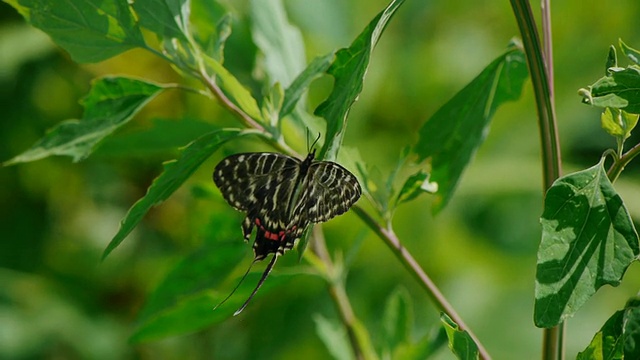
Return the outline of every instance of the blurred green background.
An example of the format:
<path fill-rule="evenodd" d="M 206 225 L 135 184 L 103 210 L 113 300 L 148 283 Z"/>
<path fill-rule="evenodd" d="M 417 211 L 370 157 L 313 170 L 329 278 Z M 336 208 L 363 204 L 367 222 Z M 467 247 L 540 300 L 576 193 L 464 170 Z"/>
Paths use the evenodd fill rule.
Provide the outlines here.
<path fill-rule="evenodd" d="M 315 332 L 314 317 L 338 318 L 323 282 L 314 276 L 298 275 L 285 285 L 254 302 L 242 315 L 196 333 L 143 344 L 130 344 L 128 338 L 136 328 L 136 317 L 145 300 L 172 267 L 209 237 L 235 231 L 240 242 L 239 215 L 226 224 L 212 223 L 213 213 L 234 211 L 201 191 L 216 193 L 210 171 L 226 153 L 257 148 L 252 143 L 235 144 L 212 158 L 170 199 L 150 213 L 136 231 L 102 264 L 99 257 L 128 209 L 162 170 L 161 162 L 175 157 L 177 149 L 215 124 L 235 125 L 235 120 L 221 108 L 195 95 L 172 91 L 153 101 L 131 124 L 104 143 L 92 157 L 78 164 L 65 157 L 0 168 L 0 359 L 103 359 L 126 358 L 153 359 L 326 359 L 329 353 Z M 452 203 L 434 219 L 427 195 L 398 209 L 394 222 L 398 235 L 496 359 L 539 359 L 541 332 L 532 322 L 534 276 L 542 203 L 538 132 L 529 82 L 521 100 L 498 109 L 488 139 L 465 174 Z M 365 162 L 387 176 L 404 146 L 412 144 L 423 122 L 503 51 L 518 31 L 508 1 L 463 2 L 407 0 L 389 25 L 373 55 L 362 95 L 351 112 L 345 145 L 359 149 Z M 43 34 L 30 26 L 8 5 L 0 2 L 0 161 L 7 160 L 28 148 L 51 127 L 64 119 L 81 117 L 82 109 L 77 101 L 88 91 L 91 79 L 104 74 L 127 74 L 162 82 L 178 82 L 182 79 L 158 58 L 137 49 L 99 64 L 75 64 Z M 608 47 L 621 38 L 632 47 L 640 48 L 640 30 L 635 24 L 640 14 L 640 1 L 630 0 L 614 2 L 568 0 L 552 3 L 556 101 L 565 173 L 594 165 L 604 149 L 616 143 L 599 128 L 599 111 L 581 104 L 576 91 L 602 77 Z M 397 288 L 407 289 L 414 303 L 416 340 L 438 325 L 438 313 L 421 289 L 386 248 L 352 213 L 324 225 L 330 251 L 353 254 L 347 287 L 356 315 L 365 323 L 375 343 L 380 333 L 380 312 L 389 294 Z M 347 45 L 387 3 L 383 1 L 316 1 L 286 0 L 290 20 L 302 30 L 310 58 Z M 583 349 L 606 319 L 640 288 L 640 268 L 634 263 L 619 288 L 603 287 L 567 325 L 567 349 L 570 358 Z M 230 1 L 236 12 L 236 27 L 226 51 L 226 64 L 249 85 L 256 50 L 243 47 L 247 38 L 247 1 Z M 640 218 L 640 172 L 633 162 L 616 185 L 636 221 Z M 313 108 L 327 95 L 330 81 L 322 78 L 311 92 L 310 103 Z M 297 266 L 295 255 L 285 256 L 276 272 Z M 175 132 L 174 120 L 193 122 L 188 131 Z M 436 356 L 445 360 L 454 357 L 445 349 Z M 628 143 L 636 144 L 640 138 L 635 134 Z M 304 138 L 290 141 L 303 147 Z"/>

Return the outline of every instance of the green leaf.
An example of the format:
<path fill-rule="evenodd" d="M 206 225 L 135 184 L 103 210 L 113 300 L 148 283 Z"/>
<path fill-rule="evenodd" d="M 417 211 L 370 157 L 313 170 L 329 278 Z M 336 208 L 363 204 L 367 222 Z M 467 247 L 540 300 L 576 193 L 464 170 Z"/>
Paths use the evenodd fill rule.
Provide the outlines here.
<path fill-rule="evenodd" d="M 106 138 L 94 152 L 92 156 L 121 157 L 144 157 L 164 155 L 170 152 L 173 153 L 178 149 L 201 135 L 219 129 L 215 125 L 210 122 L 206 122 L 187 118 L 178 120 L 166 119 L 153 119 L 151 128 L 119 134 Z"/>
<path fill-rule="evenodd" d="M 431 158 L 431 181 L 437 184 L 437 191 L 432 210 L 436 213 L 446 206 L 452 195 L 464 170 L 488 133 L 490 122 L 497 108 L 506 102 L 518 99 L 522 91 L 523 83 L 527 76 L 527 68 L 523 52 L 516 47 L 512 47 L 485 68 L 481 73 L 436 112 L 420 129 L 418 142 L 413 150 L 421 160 Z"/>
<path fill-rule="evenodd" d="M 263 121 L 260 109 L 256 101 L 251 94 L 250 91 L 241 84 L 236 77 L 223 67 L 221 63 L 210 57 L 203 54 L 204 63 L 207 69 L 208 76 L 214 76 L 208 80 L 217 83 L 228 98 L 236 105 L 252 118 L 261 122 Z"/>
<path fill-rule="evenodd" d="M 610 107 L 622 109 L 630 113 L 636 114 L 640 114 L 640 68 L 634 67 L 626 68 L 610 68 L 610 75 L 604 77 L 595 82 L 588 91 L 581 91 L 580 94 L 584 97 L 583 102 L 599 107 Z"/>
<path fill-rule="evenodd" d="M 150 30 L 155 33 L 161 38 L 178 38 L 186 41 L 189 37 L 189 24 L 190 0 L 135 0 L 132 5 L 138 16 L 140 25 Z"/>
<path fill-rule="evenodd" d="M 413 310 L 410 296 L 405 288 L 399 287 L 388 297 L 382 316 L 382 339 L 384 343 L 384 353 L 391 355 L 394 354 L 396 348 L 411 341 L 411 330 L 413 326 Z"/>
<path fill-rule="evenodd" d="M 605 69 L 605 75 L 609 75 L 610 73 L 609 69 L 617 67 L 617 59 L 616 48 L 612 45 L 611 44 L 609 51 L 606 62 Z"/>
<path fill-rule="evenodd" d="M 99 62 L 136 47 L 146 47 L 143 37 L 131 13 L 127 2 L 118 0 L 14 0 L 7 2 L 20 12 L 29 23 L 45 32 L 59 45 L 67 51 L 76 62 Z"/>
<path fill-rule="evenodd" d="M 97 144 L 127 122 L 145 105 L 168 86 L 159 85 L 135 79 L 120 77 L 106 77 L 94 81 L 90 93 L 81 101 L 85 109 L 82 120 L 66 120 L 48 131 L 46 135 L 35 143 L 30 149 L 3 164 L 9 165 L 21 162 L 33 161 L 54 155 L 65 155 L 73 157 L 74 161 L 82 160 L 91 154 Z"/>
<path fill-rule="evenodd" d="M 341 144 L 346 124 L 346 118 L 350 109 L 362 90 L 364 78 L 372 51 L 389 21 L 404 0 L 394 0 L 381 12 L 374 18 L 348 48 L 343 48 L 337 52 L 334 61 L 326 72 L 335 78 L 333 89 L 327 99 L 316 108 L 315 115 L 323 117 L 327 122 L 327 128 L 325 139 L 331 140 L 325 142 L 318 158 L 325 159 L 335 159 Z"/>
<path fill-rule="evenodd" d="M 622 327 L 624 316 L 624 311 L 618 311 L 610 317 L 594 337 L 588 347 L 577 355 L 576 360 L 590 360 L 594 359 L 611 360 L 619 360 L 623 359 L 623 348 L 624 344 L 622 340 Z"/>
<path fill-rule="evenodd" d="M 449 347 L 459 360 L 475 360 L 479 358 L 479 351 L 477 346 L 466 330 L 462 331 L 459 327 L 449 316 L 442 312 L 440 320 L 447 334 L 449 341 Z"/>
<path fill-rule="evenodd" d="M 326 55 L 317 57 L 307 66 L 303 72 L 299 74 L 291 84 L 285 91 L 283 104 L 279 115 L 281 119 L 292 112 L 299 101 L 312 82 L 314 80 L 324 73 L 329 67 L 334 57 L 334 53 L 331 53 Z"/>
<path fill-rule="evenodd" d="M 637 125 L 638 119 L 638 114 L 630 114 L 623 110 L 607 107 L 601 115 L 601 124 L 603 129 L 612 136 L 625 140 L 630 136 L 633 129 Z"/>
<path fill-rule="evenodd" d="M 640 358 L 640 331 L 640 310 L 638 298 L 634 297 L 627 302 L 625 309 L 615 312 L 605 323 L 595 335 L 588 347 L 577 356 L 576 360 L 585 360 L 596 359 L 609 360 L 636 359 Z"/>
<path fill-rule="evenodd" d="M 632 261 L 636 260 L 640 251 L 637 234 L 627 210 L 620 196 L 616 193 L 605 172 L 603 158 L 597 166 L 558 179 L 547 192 L 541 221 L 542 225 L 542 238 L 538 252 L 535 295 L 534 321 L 537 327 L 553 327 L 574 314 L 600 287 L 606 284 L 617 286 L 620 282 L 624 273 Z"/>
<path fill-rule="evenodd" d="M 438 189 L 436 183 L 428 181 L 431 175 L 421 170 L 416 173 L 412 175 L 406 180 L 397 197 L 396 201 L 396 205 L 398 205 L 412 200 L 424 193 L 436 193 Z"/>
<path fill-rule="evenodd" d="M 634 63 L 638 65 L 640 65 L 640 51 L 637 50 L 630 47 L 624 43 L 622 39 L 619 39 L 619 45 L 625 55 Z"/>
<path fill-rule="evenodd" d="M 245 300 L 252 290 L 261 275 L 259 268 L 251 272 L 243 283 L 228 301 L 218 309 L 214 309 L 234 288 L 244 273 L 246 263 L 240 262 L 248 253 L 249 247 L 241 240 L 229 242 L 219 242 L 199 248 L 182 260 L 166 277 L 150 297 L 140 314 L 138 321 L 140 325 L 131 338 L 132 342 L 142 342 L 194 332 L 228 319 Z M 260 297 L 291 277 L 274 272 L 265 283 L 256 297 Z"/>
<path fill-rule="evenodd" d="M 306 62 L 304 45 L 302 35 L 298 28 L 294 27 L 288 22 L 283 4 L 281 0 L 266 1 L 262 0 L 251 0 L 252 35 L 253 40 L 264 56 L 264 66 L 270 80 L 271 85 L 278 82 L 284 87 L 288 87 L 294 79 L 305 67 Z"/>
<path fill-rule="evenodd" d="M 636 296 L 628 301 L 625 307 L 624 321 L 623 322 L 624 326 L 623 330 L 624 338 L 624 351 L 625 359 L 640 359 L 640 297 Z"/>
<path fill-rule="evenodd" d="M 316 314 L 313 319 L 316 325 L 316 332 L 325 345 L 330 354 L 337 360 L 350 360 L 354 358 L 344 326 L 336 321 L 328 319 L 320 314 Z"/>
<path fill-rule="evenodd" d="M 225 129 L 212 132 L 204 135 L 185 147 L 178 159 L 164 164 L 164 171 L 152 184 L 149 188 L 146 195 L 135 203 L 129 210 L 125 217 L 122 221 L 118 232 L 110 242 L 103 253 L 102 259 L 106 258 L 126 237 L 137 225 L 151 208 L 158 205 L 168 198 L 171 194 L 179 188 L 200 165 L 224 143 L 242 134 L 238 129 Z"/>

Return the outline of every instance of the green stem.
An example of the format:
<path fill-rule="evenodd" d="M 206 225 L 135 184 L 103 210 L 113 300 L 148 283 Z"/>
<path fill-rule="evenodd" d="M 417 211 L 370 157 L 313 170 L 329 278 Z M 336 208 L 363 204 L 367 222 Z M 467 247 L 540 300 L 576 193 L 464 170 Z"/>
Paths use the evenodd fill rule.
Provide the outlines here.
<path fill-rule="evenodd" d="M 617 179 L 628 163 L 632 161 L 634 158 L 640 154 L 640 144 L 636 144 L 635 146 L 621 156 L 620 158 L 616 159 L 610 168 L 607 173 L 608 177 L 612 183 Z"/>
<path fill-rule="evenodd" d="M 325 239 L 320 226 L 314 226 L 313 233 L 313 249 L 323 265 L 329 286 L 329 293 L 333 301 L 336 306 L 341 319 L 346 329 L 354 356 L 356 360 L 375 359 L 374 355 L 367 351 L 367 340 L 363 339 L 364 336 L 358 326 L 358 322 L 351 305 L 344 285 L 344 277 L 340 268 L 334 264 L 327 249 Z"/>
<path fill-rule="evenodd" d="M 481 359 L 489 360 L 491 357 L 479 340 L 462 319 L 422 268 L 407 249 L 403 246 L 391 227 L 385 228 L 381 226 L 363 209 L 356 205 L 351 208 L 385 243 L 389 247 L 399 260 L 405 267 L 423 287 L 426 291 L 428 295 L 439 310 L 447 314 L 462 330 L 466 330 L 477 345 Z"/>
<path fill-rule="evenodd" d="M 561 158 L 554 105 L 553 90 L 551 79 L 553 64 L 551 57 L 551 33 L 549 0 L 542 0 L 542 10 L 543 26 L 547 51 L 545 60 L 542 52 L 535 22 L 528 0 L 510 0 L 522 37 L 535 96 L 538 117 L 538 121 L 541 143 L 543 167 L 543 189 L 544 193 L 561 174 Z M 543 360 L 564 359 L 563 324 L 549 329 L 544 329 L 543 338 Z"/>

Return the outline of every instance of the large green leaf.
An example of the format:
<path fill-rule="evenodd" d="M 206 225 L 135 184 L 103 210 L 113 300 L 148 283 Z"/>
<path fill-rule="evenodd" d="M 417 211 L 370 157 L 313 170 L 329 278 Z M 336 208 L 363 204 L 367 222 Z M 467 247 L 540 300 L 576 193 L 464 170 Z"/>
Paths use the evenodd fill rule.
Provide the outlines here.
<path fill-rule="evenodd" d="M 152 184 L 149 188 L 146 195 L 135 203 L 130 209 L 121 223 L 119 230 L 110 242 L 104 252 L 102 257 L 103 259 L 121 243 L 126 237 L 137 225 L 151 208 L 160 204 L 179 188 L 202 163 L 225 142 L 240 135 L 240 130 L 234 129 L 223 129 L 206 134 L 195 140 L 184 149 L 178 159 L 164 164 L 164 171 Z"/>
<path fill-rule="evenodd" d="M 6 1 L 18 10 L 25 18 L 29 22 L 49 35 L 54 41 L 68 52 L 76 62 L 96 62 L 104 60 L 136 47 L 146 47 L 144 40 L 126 1 L 114 0 L 11 0 Z"/>
<path fill-rule="evenodd" d="M 32 161 L 55 155 L 65 155 L 73 157 L 75 162 L 86 158 L 100 141 L 128 122 L 141 108 L 167 87 L 135 79 L 120 77 L 107 77 L 95 80 L 89 94 L 81 101 L 85 109 L 82 120 L 67 120 L 49 130 L 45 136 L 39 140 L 28 150 L 5 163 L 5 165 Z"/>
<path fill-rule="evenodd" d="M 331 53 L 326 55 L 316 57 L 309 64 L 295 79 L 285 90 L 283 104 L 280 110 L 279 118 L 281 118 L 291 113 L 294 109 L 296 105 L 300 100 L 312 81 L 314 80 L 324 73 L 330 66 L 335 54 Z"/>
<path fill-rule="evenodd" d="M 141 26 L 150 30 L 164 38 L 174 38 L 187 39 L 189 26 L 190 0 L 135 0 L 132 5 L 138 15 Z"/>
<path fill-rule="evenodd" d="M 299 73 L 305 68 L 306 61 L 303 40 L 299 29 L 289 23 L 281 0 L 251 0 L 252 34 L 253 40 L 264 56 L 264 65 L 272 84 L 278 82 L 284 87 L 288 87 Z"/>
<path fill-rule="evenodd" d="M 369 64 L 370 55 L 389 21 L 404 0 L 394 0 L 381 12 L 374 18 L 348 48 L 344 48 L 338 51 L 334 61 L 326 72 L 335 78 L 333 89 L 327 99 L 316 108 L 315 115 L 324 117 L 328 123 L 325 138 L 331 140 L 325 142 L 320 152 L 320 158 L 332 160 L 336 158 L 342 141 L 343 134 L 346 124 L 346 118 L 351 107 L 361 92 L 363 87 L 364 77 Z"/>
<path fill-rule="evenodd" d="M 636 66 L 625 68 L 613 68 L 609 69 L 609 75 L 603 77 L 590 86 L 589 90 L 582 90 L 580 93 L 585 97 L 583 102 L 600 107 L 612 107 L 622 109 L 629 113 L 640 114 L 640 68 Z"/>
<path fill-rule="evenodd" d="M 461 330 L 457 324 L 448 316 L 444 313 L 441 313 L 441 322 L 446 332 L 449 342 L 449 347 L 459 360 L 477 360 L 479 357 L 479 351 L 477 346 L 467 331 Z"/>
<path fill-rule="evenodd" d="M 432 168 L 430 181 L 437 184 L 436 199 L 433 204 L 433 211 L 438 212 L 449 202 L 464 170 L 488 133 L 490 121 L 497 108 L 504 103 L 518 99 L 522 91 L 523 83 L 527 76 L 527 68 L 523 52 L 518 47 L 512 47 L 495 60 L 464 88 L 438 110 L 420 129 L 418 142 L 413 150 L 418 156 L 419 160 L 430 158 Z"/>
<path fill-rule="evenodd" d="M 640 254 L 638 235 L 621 198 L 615 191 L 606 174 L 603 158 L 600 163 L 593 167 L 558 179 L 547 192 L 541 221 L 542 225 L 542 238 L 538 253 L 535 295 L 534 322 L 539 327 L 553 327 L 575 313 L 600 287 L 606 284 L 617 286 L 627 268 Z"/>
<path fill-rule="evenodd" d="M 218 242 L 198 248 L 175 266 L 152 294 L 142 310 L 138 320 L 140 325 L 130 340 L 137 342 L 149 341 L 161 338 L 194 332 L 225 320 L 244 302 L 261 276 L 259 266 L 249 274 L 243 283 L 228 301 L 218 309 L 214 309 L 231 291 L 236 285 L 246 269 L 247 262 L 241 263 L 242 258 L 250 253 L 249 247 L 242 240 L 226 242 Z M 256 296 L 258 298 L 288 279 L 290 275 L 284 275 L 274 272 L 269 278 Z"/>
<path fill-rule="evenodd" d="M 632 298 L 627 303 L 624 310 L 617 311 L 610 317 L 595 335 L 590 343 L 585 350 L 578 354 L 576 360 L 587 360 L 596 359 L 607 360 L 640 359 L 640 335 L 639 331 L 640 317 L 640 304 L 638 298 Z"/>

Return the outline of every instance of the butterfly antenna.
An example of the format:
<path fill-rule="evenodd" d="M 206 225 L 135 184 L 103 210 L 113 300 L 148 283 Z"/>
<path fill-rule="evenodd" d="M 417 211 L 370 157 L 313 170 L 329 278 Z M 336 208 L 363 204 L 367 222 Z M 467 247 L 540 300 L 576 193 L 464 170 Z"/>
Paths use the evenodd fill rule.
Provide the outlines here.
<path fill-rule="evenodd" d="M 314 146 L 319 140 L 321 136 L 321 134 L 319 131 L 318 135 L 314 141 L 311 146 L 312 149 Z"/>
<path fill-rule="evenodd" d="M 246 307 L 260 288 L 270 273 L 278 258 L 277 252 L 273 257 L 271 261 L 270 261 L 262 275 L 262 276 L 257 285 L 251 294 L 245 302 L 233 315 L 236 316 L 242 312 Z"/>
<path fill-rule="evenodd" d="M 241 279 L 235 287 L 224 300 L 223 300 L 217 305 L 212 309 L 215 310 L 225 303 L 235 292 L 243 282 L 250 271 L 253 265 L 256 261 L 254 260 L 249 266 L 245 273 L 242 277 Z"/>

